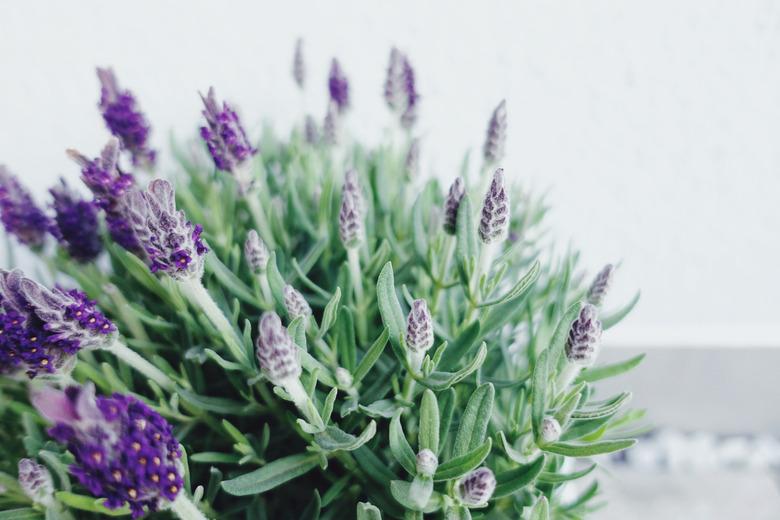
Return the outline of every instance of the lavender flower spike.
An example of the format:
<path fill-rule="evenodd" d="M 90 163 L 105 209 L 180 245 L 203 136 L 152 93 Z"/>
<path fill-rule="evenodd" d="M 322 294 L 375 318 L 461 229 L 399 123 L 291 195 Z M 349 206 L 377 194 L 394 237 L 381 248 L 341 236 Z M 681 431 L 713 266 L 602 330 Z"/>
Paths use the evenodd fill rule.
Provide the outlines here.
<path fill-rule="evenodd" d="M 489 468 L 481 467 L 467 474 L 457 485 L 458 496 L 463 504 L 469 507 L 480 507 L 486 505 L 492 496 L 495 490 L 497 482 L 493 473 Z"/>
<path fill-rule="evenodd" d="M 353 168 L 347 171 L 342 189 L 342 202 L 339 214 L 339 231 L 342 242 L 347 249 L 355 249 L 362 241 L 364 237 L 364 217 L 365 203 L 363 199 L 363 194 L 357 178 L 357 173 Z"/>
<path fill-rule="evenodd" d="M 486 164 L 494 164 L 502 160 L 504 155 L 507 127 L 507 118 L 506 103 L 503 99 L 494 111 L 490 119 L 483 148 L 483 156 Z"/>
<path fill-rule="evenodd" d="M 541 426 L 541 442 L 545 444 L 553 443 L 558 441 L 561 435 L 562 431 L 560 423 L 553 416 L 545 416 L 542 421 Z"/>
<path fill-rule="evenodd" d="M 24 458 L 19 460 L 18 465 L 18 481 L 22 490 L 35 504 L 39 504 L 48 508 L 54 504 L 54 488 L 52 476 L 47 467 L 37 463 L 31 459 Z"/>
<path fill-rule="evenodd" d="M 223 171 L 232 173 L 236 178 L 242 193 L 249 189 L 251 184 L 251 176 L 248 170 L 250 160 L 257 152 L 248 139 L 237 113 L 233 109 L 227 102 L 223 102 L 220 108 L 213 88 L 209 88 L 207 96 L 201 95 L 204 105 L 203 114 L 208 125 L 200 128 L 200 134 L 205 142 L 217 168 Z"/>
<path fill-rule="evenodd" d="M 343 113 L 349 108 L 350 104 L 349 82 L 342 69 L 338 60 L 334 58 L 331 63 L 328 82 L 329 93 L 331 101 L 335 103 L 337 110 L 339 114 Z"/>
<path fill-rule="evenodd" d="M 53 200 L 52 206 L 55 211 L 55 233 L 62 246 L 66 249 L 71 257 L 81 262 L 88 262 L 94 260 L 100 253 L 102 249 L 102 244 L 99 234 L 99 225 L 97 215 L 97 207 L 93 202 L 81 199 L 67 184 L 62 178 L 60 184 L 50 189 Z"/>
<path fill-rule="evenodd" d="M 320 131 L 317 123 L 313 116 L 307 115 L 305 119 L 304 130 L 304 138 L 306 143 L 312 146 L 316 146 L 320 141 Z"/>
<path fill-rule="evenodd" d="M 404 111 L 401 115 L 401 124 L 404 128 L 409 129 L 413 126 L 417 119 L 417 112 L 419 97 L 416 89 L 415 74 L 408 57 L 403 56 L 402 81 L 405 103 Z"/>
<path fill-rule="evenodd" d="M 263 372 L 270 381 L 280 386 L 289 380 L 299 378 L 302 371 L 297 350 L 287 330 L 282 324 L 278 315 L 273 312 L 265 312 L 261 317 L 258 325 L 259 333 L 256 343 L 258 361 Z"/>
<path fill-rule="evenodd" d="M 204 263 L 204 256 L 208 249 L 201 240 L 202 227 L 187 220 L 184 212 L 176 209 L 173 186 L 167 180 L 157 179 L 152 181 L 144 192 L 132 192 L 129 201 L 129 215 L 133 231 L 145 250 L 147 263 L 152 272 L 162 271 L 177 280 L 192 279 L 199 280 L 202 275 Z"/>
<path fill-rule="evenodd" d="M 68 470 L 93 496 L 106 499 L 104 505 L 110 509 L 118 509 L 128 503 L 133 519 L 139 518 L 147 512 L 175 505 L 173 501 L 188 500 L 182 495 L 183 477 L 182 454 L 170 424 L 157 413 L 136 398 L 116 393 L 110 397 L 96 396 L 94 385 L 89 382 L 81 387 L 72 386 L 63 391 L 46 388 L 32 395 L 32 402 L 44 418 L 55 424 L 49 431 L 50 436 L 67 447 L 75 460 Z"/>
<path fill-rule="evenodd" d="M 509 199 L 504 184 L 503 168 L 499 168 L 495 172 L 489 189 L 485 196 L 481 214 L 479 229 L 479 234 L 483 243 L 488 244 L 502 241 L 507 237 L 509 225 Z"/>
<path fill-rule="evenodd" d="M 567 360 L 573 365 L 581 367 L 591 366 L 595 361 L 599 350 L 602 331 L 602 325 L 597 316 L 598 312 L 595 306 L 591 304 L 586 304 L 582 308 L 577 319 L 572 323 L 565 348 Z"/>
<path fill-rule="evenodd" d="M 302 294 L 291 285 L 288 284 L 284 286 L 283 293 L 285 309 L 292 320 L 300 317 L 306 319 L 312 315 L 312 310 Z"/>
<path fill-rule="evenodd" d="M 323 121 L 322 138 L 323 143 L 329 146 L 334 146 L 338 144 L 340 131 L 340 123 L 338 111 L 338 108 L 335 102 L 330 101 L 328 105 L 326 114 Z"/>
<path fill-rule="evenodd" d="M 269 260 L 270 254 L 268 248 L 255 229 L 251 229 L 247 234 L 244 246 L 245 259 L 253 273 L 258 274 L 265 272 Z"/>
<path fill-rule="evenodd" d="M 409 352 L 409 362 L 413 370 L 419 370 L 422 364 L 425 354 L 433 345 L 434 341 L 433 324 L 432 319 L 425 300 L 418 299 L 413 302 L 412 307 L 407 317 L 407 324 L 405 336 L 405 342 Z"/>
<path fill-rule="evenodd" d="M 391 50 L 384 87 L 384 98 L 391 111 L 400 114 L 401 125 L 405 128 L 411 128 L 416 120 L 417 116 L 417 103 L 420 96 L 417 92 L 414 71 L 407 56 L 394 47 Z"/>
<path fill-rule="evenodd" d="M 463 181 L 461 177 L 457 177 L 450 187 L 444 205 L 444 223 L 443 225 L 445 232 L 451 235 L 455 235 L 457 228 L 457 217 L 461 202 L 465 194 L 465 189 Z"/>
<path fill-rule="evenodd" d="M 615 267 L 611 264 L 606 264 L 594 279 L 587 293 L 587 301 L 591 304 L 597 307 L 601 305 L 612 283 Z"/>
<path fill-rule="evenodd" d="M 50 220 L 34 202 L 30 194 L 22 185 L 17 178 L 8 171 L 5 166 L 0 165 L 0 219 L 7 233 L 15 236 L 20 243 L 36 248 L 43 245 L 45 237 L 51 226 Z"/>
<path fill-rule="evenodd" d="M 148 147 L 148 142 L 150 127 L 143 113 L 137 108 L 135 98 L 129 90 L 120 90 L 114 74 L 112 70 L 97 68 L 97 74 L 101 84 L 101 98 L 99 107 L 109 131 L 121 141 L 123 149 L 128 150 L 132 157 L 132 162 L 134 166 L 150 167 L 154 165 L 156 153 Z"/>
<path fill-rule="evenodd" d="M 419 175 L 420 167 L 420 142 L 418 138 L 413 138 L 410 143 L 405 160 L 405 165 L 406 171 L 410 178 L 414 178 Z"/>
<path fill-rule="evenodd" d="M 295 82 L 300 89 L 304 90 L 306 74 L 303 52 L 303 41 L 300 37 L 296 42 L 293 63 L 292 75 Z"/>

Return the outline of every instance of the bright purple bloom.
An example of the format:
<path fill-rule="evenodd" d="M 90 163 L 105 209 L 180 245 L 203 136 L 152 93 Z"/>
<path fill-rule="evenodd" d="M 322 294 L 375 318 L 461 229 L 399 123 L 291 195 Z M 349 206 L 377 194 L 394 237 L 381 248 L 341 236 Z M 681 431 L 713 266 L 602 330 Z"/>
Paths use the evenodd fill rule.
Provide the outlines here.
<path fill-rule="evenodd" d="M 93 194 L 95 204 L 104 210 L 107 226 L 112 239 L 124 248 L 139 255 L 143 255 L 140 245 L 130 227 L 126 214 L 127 194 L 135 190 L 135 181 L 132 175 L 121 171 L 118 166 L 119 150 L 119 141 L 112 137 L 103 149 L 99 158 L 91 159 L 74 150 L 68 150 L 68 154 L 81 168 L 82 180 Z"/>
<path fill-rule="evenodd" d="M 24 188 L 17 178 L 8 171 L 5 166 L 0 165 L 0 218 L 7 233 L 15 236 L 20 243 L 33 247 L 38 247 L 43 245 L 45 237 L 51 225 L 50 220 L 40 208 L 36 205 L 28 191 Z"/>
<path fill-rule="evenodd" d="M 135 98 L 129 90 L 120 90 L 115 76 L 112 70 L 97 68 L 97 74 L 101 84 L 101 98 L 99 106 L 105 122 L 110 132 L 120 140 L 123 148 L 131 153 L 133 165 L 137 166 L 150 167 L 154 164 L 156 153 L 148 147 L 148 142 L 150 127 L 144 115 L 137 106 Z"/>
<path fill-rule="evenodd" d="M 303 41 L 300 37 L 296 42 L 293 63 L 293 77 L 297 86 L 301 89 L 303 89 L 305 84 L 305 66 L 303 52 Z"/>
<path fill-rule="evenodd" d="M 200 128 L 200 133 L 207 146 L 217 168 L 223 171 L 230 172 L 236 176 L 243 190 L 248 188 L 248 180 L 241 178 L 243 172 L 238 170 L 257 153 L 257 149 L 253 147 L 248 139 L 237 113 L 233 109 L 227 102 L 223 102 L 221 110 L 216 99 L 214 89 L 210 88 L 206 97 L 201 95 L 205 108 L 202 112 L 208 124 Z"/>
<path fill-rule="evenodd" d="M 133 232 L 146 252 L 146 260 L 151 272 L 162 271 L 177 279 L 200 278 L 203 272 L 204 256 L 208 249 L 201 239 L 202 227 L 187 220 L 183 211 L 176 209 L 174 188 L 167 180 L 157 179 L 151 182 L 145 191 L 130 193 L 128 205 L 128 213 Z"/>
<path fill-rule="evenodd" d="M 151 511 L 159 510 L 166 502 L 174 501 L 183 488 L 181 451 L 170 424 L 156 412 L 136 398 L 117 393 L 109 397 L 96 395 L 93 383 L 86 383 L 83 387 L 70 386 L 64 392 L 48 387 L 32 395 L 32 402 L 42 416 L 55 424 L 49 431 L 50 436 L 67 447 L 75 460 L 68 470 L 94 497 L 106 499 L 104 505 L 110 509 L 118 509 L 129 503 L 133 519 L 145 515 L 145 508 Z"/>
<path fill-rule="evenodd" d="M 349 87 L 349 82 L 340 65 L 337 59 L 334 58 L 331 63 L 328 83 L 330 98 L 335 104 L 339 113 L 343 113 L 348 109 L 350 104 Z"/>
<path fill-rule="evenodd" d="M 99 225 L 97 215 L 97 207 L 93 202 L 81 199 L 78 194 L 69 187 L 63 178 L 60 184 L 50 189 L 53 200 L 52 206 L 55 212 L 55 219 L 54 234 L 72 258 L 82 262 L 88 262 L 96 258 L 102 250 L 102 244 L 99 234 Z"/>
<path fill-rule="evenodd" d="M 491 116 L 486 134 L 486 139 L 483 148 L 483 155 L 484 159 L 487 164 L 493 164 L 503 159 L 505 147 L 507 128 L 507 113 L 505 100 L 502 100 L 496 108 Z"/>

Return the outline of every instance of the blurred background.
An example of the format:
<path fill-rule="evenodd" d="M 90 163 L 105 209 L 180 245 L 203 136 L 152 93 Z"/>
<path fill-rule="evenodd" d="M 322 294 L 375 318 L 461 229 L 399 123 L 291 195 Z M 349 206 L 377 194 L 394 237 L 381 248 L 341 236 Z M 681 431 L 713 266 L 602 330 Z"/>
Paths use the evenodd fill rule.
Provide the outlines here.
<path fill-rule="evenodd" d="M 609 362 L 647 351 L 644 365 L 612 384 L 634 390 L 635 406 L 646 407 L 656 432 L 600 476 L 610 507 L 594 514 L 594 518 L 779 519 L 780 415 L 778 313 L 780 239 L 780 4 L 770 1 L 616 1 L 376 2 L 182 2 L 26 1 L 0 2 L 0 161 L 27 182 L 41 203 L 59 175 L 75 181 L 79 173 L 63 152 L 70 147 L 95 155 L 108 136 L 96 106 L 100 94 L 94 66 L 113 66 L 121 85 L 133 91 L 153 125 L 153 144 L 162 151 L 162 173 L 172 166 L 165 158 L 170 137 L 191 138 L 200 119 L 199 93 L 211 87 L 239 107 L 252 137 L 259 137 L 264 120 L 284 134 L 307 113 L 323 118 L 326 104 L 326 75 L 331 57 L 338 56 L 351 83 L 353 106 L 348 124 L 352 133 L 369 142 L 378 142 L 391 119 L 381 96 L 389 49 L 394 45 L 410 55 L 421 94 L 422 170 L 448 180 L 456 175 L 466 149 L 478 155 L 490 113 L 505 98 L 509 114 L 506 171 L 510 178 L 546 195 L 552 210 L 548 224 L 558 239 L 580 250 L 591 275 L 606 262 L 621 262 L 607 308 L 621 306 L 641 287 L 642 299 L 630 318 L 604 336 L 604 358 Z M 303 37 L 308 89 L 302 97 L 291 79 L 292 54 L 296 38 Z"/>

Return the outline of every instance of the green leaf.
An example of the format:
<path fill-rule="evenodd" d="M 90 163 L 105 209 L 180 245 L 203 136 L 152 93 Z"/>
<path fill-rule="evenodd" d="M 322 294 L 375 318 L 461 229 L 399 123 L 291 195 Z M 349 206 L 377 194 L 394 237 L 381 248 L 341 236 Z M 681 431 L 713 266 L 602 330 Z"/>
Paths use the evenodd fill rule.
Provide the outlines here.
<path fill-rule="evenodd" d="M 176 393 L 185 401 L 200 409 L 221 414 L 244 415 L 251 415 L 256 411 L 251 404 L 220 397 L 205 396 L 197 394 L 189 390 L 179 388 Z"/>
<path fill-rule="evenodd" d="M 476 344 L 480 333 L 480 321 L 475 321 L 462 332 L 458 336 L 455 340 L 447 349 L 444 353 L 438 367 L 442 370 L 447 370 L 457 366 L 458 363 L 465 359 Z"/>
<path fill-rule="evenodd" d="M 315 489 L 313 499 L 302 513 L 299 520 L 319 520 L 322 505 L 320 496 L 318 490 Z"/>
<path fill-rule="evenodd" d="M 490 420 L 495 392 L 493 384 L 487 383 L 478 387 L 471 396 L 462 415 L 452 454 L 455 458 L 463 455 L 483 443 Z"/>
<path fill-rule="evenodd" d="M 30 508 L 18 508 L 4 511 L 0 511 L 0 520 L 42 520 L 44 517 L 40 511 Z"/>
<path fill-rule="evenodd" d="M 336 290 L 324 309 L 320 325 L 318 337 L 323 337 L 333 325 L 335 323 L 339 306 L 341 295 L 341 288 L 337 286 Z"/>
<path fill-rule="evenodd" d="M 209 252 L 206 256 L 205 267 L 207 272 L 211 273 L 216 277 L 220 284 L 237 298 L 258 308 L 262 306 L 251 289 L 226 267 L 213 252 Z"/>
<path fill-rule="evenodd" d="M 334 426 L 329 426 L 322 432 L 315 435 L 315 442 L 323 449 L 329 452 L 338 451 L 353 451 L 359 448 L 371 439 L 376 434 L 376 422 L 372 420 L 365 429 L 359 436 L 355 436 L 346 432 Z"/>
<path fill-rule="evenodd" d="M 524 296 L 531 288 L 538 278 L 540 273 L 540 262 L 537 260 L 531 267 L 527 273 L 522 277 L 518 281 L 506 294 L 499 298 L 482 303 L 478 306 L 485 307 L 499 305 L 509 302 L 513 302 L 519 298 Z"/>
<path fill-rule="evenodd" d="M 131 514 L 128 505 L 118 509 L 109 509 L 103 505 L 105 499 L 71 493 L 66 491 L 60 491 L 55 493 L 56 499 L 71 508 L 111 516 L 123 516 Z"/>
<path fill-rule="evenodd" d="M 405 508 L 413 511 L 418 510 L 418 505 L 409 497 L 411 484 L 405 481 L 393 480 L 390 487 L 392 496 Z M 441 508 L 443 501 L 442 497 L 438 492 L 433 492 L 427 504 L 422 509 L 422 513 L 431 513 L 436 511 Z"/>
<path fill-rule="evenodd" d="M 531 510 L 529 520 L 550 520 L 548 499 L 544 496 L 541 496 L 537 501 Z"/>
<path fill-rule="evenodd" d="M 434 371 L 428 377 L 418 380 L 424 385 L 436 391 L 442 391 L 461 381 L 481 367 L 487 355 L 487 347 L 483 341 L 475 357 L 464 367 L 455 373 Z"/>
<path fill-rule="evenodd" d="M 545 456 L 541 455 L 531 463 L 517 468 L 500 473 L 496 477 L 497 485 L 492 498 L 501 498 L 515 493 L 533 481 L 541 473 L 545 463 Z"/>
<path fill-rule="evenodd" d="M 285 457 L 271 462 L 256 470 L 221 483 L 223 489 L 229 494 L 236 496 L 243 496 L 259 494 L 275 488 L 308 472 L 318 465 L 321 455 L 317 453 L 305 453 Z"/>
<path fill-rule="evenodd" d="M 337 322 L 337 350 L 339 354 L 339 360 L 342 366 L 351 372 L 355 370 L 357 351 L 354 323 L 352 312 L 346 307 L 342 305 Z"/>
<path fill-rule="evenodd" d="M 456 248 L 456 252 L 459 263 L 462 267 L 471 262 L 478 257 L 479 253 L 477 234 L 477 228 L 474 224 L 472 206 L 469 195 L 467 193 L 462 199 L 458 210 L 456 226 L 456 237 L 457 243 Z"/>
<path fill-rule="evenodd" d="M 391 262 L 387 262 L 383 268 L 378 278 L 376 290 L 377 301 L 382 320 L 389 332 L 389 338 L 392 344 L 399 344 L 401 337 L 405 330 L 405 318 L 397 297 L 394 281 L 394 276 Z"/>
<path fill-rule="evenodd" d="M 532 376 L 531 399 L 531 408 L 532 428 L 536 438 L 540 436 L 542 422 L 547 406 L 547 389 L 549 381 L 549 365 L 548 360 L 551 349 L 544 349 L 538 357 L 535 364 Z"/>
<path fill-rule="evenodd" d="M 209 452 L 201 452 L 190 455 L 189 459 L 194 462 L 212 464 L 237 464 L 242 459 L 243 455 L 235 453 Z"/>
<path fill-rule="evenodd" d="M 384 328 L 381 335 L 377 339 L 368 349 L 355 370 L 353 374 L 353 384 L 357 385 L 369 372 L 381 355 L 387 343 L 389 336 L 389 330 Z"/>
<path fill-rule="evenodd" d="M 545 451 L 571 457 L 587 457 L 619 451 L 626 449 L 632 446 L 636 443 L 636 439 L 621 439 L 619 440 L 612 440 L 602 441 L 586 444 L 582 444 L 563 442 L 559 442 L 545 445 L 541 448 Z"/>
<path fill-rule="evenodd" d="M 394 457 L 403 468 L 411 475 L 416 475 L 416 456 L 404 434 L 401 422 L 401 411 L 399 410 L 391 420 L 389 434 L 389 442 L 391 451 Z"/>
<path fill-rule="evenodd" d="M 357 520 L 382 520 L 382 516 L 380 510 L 375 506 L 370 503 L 366 502 L 358 502 L 357 507 Z"/>
<path fill-rule="evenodd" d="M 448 390 L 441 393 L 438 400 L 441 414 L 440 422 L 439 445 L 439 453 L 446 444 L 448 439 L 456 402 L 456 394 L 455 389 L 451 387 Z"/>
<path fill-rule="evenodd" d="M 553 371 L 557 366 L 559 360 L 562 356 L 569 333 L 572 324 L 578 316 L 582 306 L 580 302 L 576 302 L 569 307 L 559 321 L 554 332 L 549 345 L 550 356 L 548 361 L 550 371 Z"/>
<path fill-rule="evenodd" d="M 383 399 L 374 402 L 368 405 L 359 405 L 358 407 L 360 411 L 369 416 L 375 418 L 392 418 L 398 409 L 398 405 L 394 399 Z"/>
<path fill-rule="evenodd" d="M 584 469 L 579 471 L 568 473 L 562 473 L 548 472 L 544 471 L 540 473 L 537 479 L 539 482 L 549 484 L 557 484 L 581 478 L 591 473 L 597 466 L 595 463 Z"/>
<path fill-rule="evenodd" d="M 286 283 L 279 270 L 276 259 L 276 252 L 272 251 L 269 257 L 266 274 L 277 309 L 281 310 L 286 313 L 286 309 L 284 302 L 283 290 Z"/>
<path fill-rule="evenodd" d="M 418 446 L 419 450 L 428 449 L 434 453 L 438 453 L 439 447 L 439 438 L 440 418 L 438 404 L 435 394 L 430 389 L 426 389 L 423 394 L 421 402 L 419 423 Z"/>
<path fill-rule="evenodd" d="M 434 481 L 440 481 L 458 478 L 479 466 L 489 454 L 492 447 L 492 439 L 488 438 L 483 444 L 479 445 L 470 451 L 460 456 L 455 457 L 438 466 L 437 470 L 434 476 Z"/>
<path fill-rule="evenodd" d="M 387 463 L 383 460 L 379 459 L 369 447 L 364 446 L 359 449 L 354 451 L 352 454 L 367 476 L 377 482 L 383 487 L 389 485 L 389 482 L 397 477 L 389 468 Z"/>
<path fill-rule="evenodd" d="M 594 367 L 588 368 L 579 375 L 576 381 L 581 381 L 592 382 L 616 376 L 627 372 L 638 366 L 647 355 L 643 353 L 622 362 Z"/>
<path fill-rule="evenodd" d="M 520 451 L 515 449 L 509 441 L 503 431 L 499 431 L 498 434 L 499 441 L 508 458 L 514 462 L 519 464 L 523 464 L 527 463 L 528 458 Z"/>
<path fill-rule="evenodd" d="M 637 292 L 630 302 L 620 309 L 608 315 L 603 315 L 600 319 L 604 330 L 608 329 L 614 326 L 624 319 L 633 309 L 640 299 L 641 293 Z"/>
<path fill-rule="evenodd" d="M 579 409 L 572 413 L 571 417 L 574 419 L 595 419 L 613 414 L 616 412 L 631 399 L 632 395 L 630 392 L 623 392 L 605 402 L 598 407 L 587 409 Z"/>

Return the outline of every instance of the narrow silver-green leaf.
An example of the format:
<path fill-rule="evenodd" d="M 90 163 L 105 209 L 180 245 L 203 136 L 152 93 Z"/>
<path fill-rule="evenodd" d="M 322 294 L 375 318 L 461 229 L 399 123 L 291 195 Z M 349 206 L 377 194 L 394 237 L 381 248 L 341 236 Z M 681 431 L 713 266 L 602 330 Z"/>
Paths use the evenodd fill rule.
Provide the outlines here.
<path fill-rule="evenodd" d="M 401 423 L 401 414 L 399 410 L 391 420 L 389 434 L 389 442 L 392 454 L 402 467 L 411 475 L 416 475 L 416 457 L 414 452 L 405 436 Z"/>
<path fill-rule="evenodd" d="M 337 286 L 336 290 L 324 309 L 320 325 L 319 336 L 320 337 L 324 336 L 333 325 L 335 323 L 341 297 L 341 288 Z"/>
<path fill-rule="evenodd" d="M 495 392 L 492 384 L 487 383 L 478 387 L 471 396 L 461 417 L 460 424 L 453 449 L 453 457 L 460 457 L 484 442 L 491 414 Z"/>
<path fill-rule="evenodd" d="M 489 454 L 492 447 L 492 439 L 488 438 L 483 444 L 460 456 L 451 459 L 438 466 L 437 470 L 434 476 L 434 481 L 440 481 L 458 478 L 479 466 Z"/>
<path fill-rule="evenodd" d="M 320 460 L 320 453 L 304 453 L 285 457 L 274 461 L 256 470 L 221 483 L 222 488 L 229 494 L 236 496 L 243 496 L 259 494 L 275 488 L 310 471 L 318 465 Z"/>
<path fill-rule="evenodd" d="M 636 439 L 623 439 L 619 440 L 608 440 L 585 444 L 581 444 L 564 442 L 559 442 L 545 445 L 542 449 L 549 452 L 572 457 L 587 457 L 619 451 L 626 449 L 632 446 L 636 443 Z"/>
<path fill-rule="evenodd" d="M 389 338 L 389 328 L 384 328 L 381 335 L 377 339 L 368 349 L 355 370 L 353 374 L 353 382 L 356 386 L 369 372 L 381 355 L 386 345 Z"/>
<path fill-rule="evenodd" d="M 423 394 L 421 402 L 420 411 L 418 445 L 419 450 L 428 449 L 434 453 L 438 453 L 439 445 L 439 437 L 440 419 L 438 403 L 435 395 L 430 389 L 426 389 Z"/>
<path fill-rule="evenodd" d="M 642 292 L 637 292 L 630 302 L 620 309 L 610 314 L 601 316 L 601 321 L 604 330 L 608 329 L 614 326 L 624 319 L 633 309 L 639 301 Z"/>
<path fill-rule="evenodd" d="M 500 473 L 496 477 L 497 485 L 492 498 L 501 498 L 513 494 L 535 480 L 542 471 L 545 463 L 545 457 L 543 454 L 529 464 Z"/>
<path fill-rule="evenodd" d="M 547 498 L 545 496 L 541 496 L 534 505 L 530 513 L 529 520 L 550 520 L 549 505 Z"/>
<path fill-rule="evenodd" d="M 382 516 L 380 510 L 375 506 L 370 503 L 366 502 L 359 502 L 357 506 L 357 520 L 382 520 Z"/>
<path fill-rule="evenodd" d="M 604 379 L 616 376 L 627 372 L 638 366 L 647 355 L 643 353 L 622 362 L 594 367 L 589 368 L 585 370 L 578 376 L 577 381 L 593 382 Z"/>
<path fill-rule="evenodd" d="M 397 297 L 394 281 L 394 276 L 391 262 L 387 262 L 383 268 L 378 278 L 376 290 L 378 307 L 383 321 L 389 332 L 389 338 L 392 343 L 398 343 L 405 330 L 405 318 Z"/>

